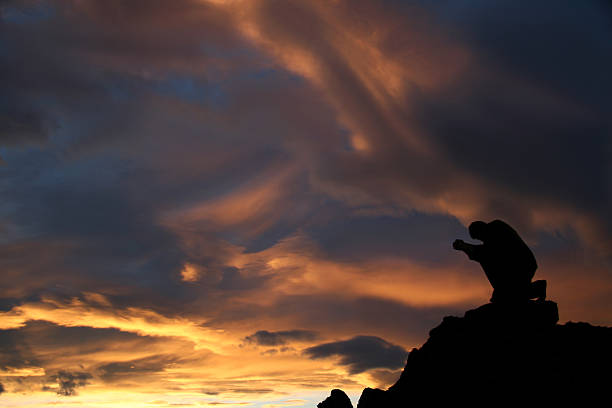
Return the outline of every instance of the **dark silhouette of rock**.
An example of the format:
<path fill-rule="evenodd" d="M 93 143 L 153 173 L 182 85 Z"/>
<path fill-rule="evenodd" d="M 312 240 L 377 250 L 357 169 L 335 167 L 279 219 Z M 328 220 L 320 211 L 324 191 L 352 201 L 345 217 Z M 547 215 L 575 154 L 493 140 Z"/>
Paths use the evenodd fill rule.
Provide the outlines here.
<path fill-rule="evenodd" d="M 331 391 L 331 395 L 322 402 L 317 405 L 317 408 L 353 408 L 352 404 L 349 398 L 344 391 L 338 389 L 334 389 Z"/>
<path fill-rule="evenodd" d="M 465 252 L 471 260 L 479 262 L 494 290 L 491 302 L 509 302 L 522 301 L 535 298 L 544 301 L 546 294 L 546 281 L 531 282 L 537 268 L 537 262 L 532 252 L 514 229 L 502 220 L 495 220 L 488 223 L 481 221 L 472 222 L 469 227 L 469 231 L 471 238 L 482 241 L 484 244 L 476 245 L 470 244 L 458 239 L 453 242 L 453 248 Z"/>
<path fill-rule="evenodd" d="M 490 303 L 465 313 L 464 317 L 446 316 L 440 325 L 431 330 L 429 339 L 422 347 L 411 351 L 399 380 L 387 390 L 366 388 L 360 398 L 357 408 L 365 408 L 443 406 L 536 406 L 545 407 L 572 404 L 576 406 L 595 406 L 596 402 L 608 400 L 609 386 L 612 380 L 612 328 L 593 326 L 587 323 L 569 323 L 558 325 L 557 303 L 549 301 L 529 301 L 520 304 Z"/>

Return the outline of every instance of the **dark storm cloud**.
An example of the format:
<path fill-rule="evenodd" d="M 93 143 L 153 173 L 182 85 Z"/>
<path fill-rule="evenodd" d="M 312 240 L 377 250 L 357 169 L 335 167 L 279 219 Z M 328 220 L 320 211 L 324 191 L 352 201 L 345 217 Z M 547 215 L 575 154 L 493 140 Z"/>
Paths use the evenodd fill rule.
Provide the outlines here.
<path fill-rule="evenodd" d="M 542 85 L 556 90 L 561 95 L 580 101 L 602 113 L 612 105 L 605 95 L 605 90 L 611 86 L 607 73 L 612 69 L 612 46 L 608 40 L 612 32 L 610 24 L 612 9 L 609 1 L 591 0 L 581 2 L 545 0 L 528 3 L 505 0 L 494 3 L 481 0 L 475 0 L 468 7 L 450 2 L 430 3 L 425 6 L 444 21 L 452 25 L 456 34 L 463 36 L 479 54 L 486 64 L 516 76 L 529 78 Z"/>
<path fill-rule="evenodd" d="M 538 228 L 561 225 L 563 217 L 593 246 L 598 240 L 610 240 L 610 220 L 605 209 L 610 206 L 610 130 L 608 90 L 612 85 L 609 74 L 610 49 L 609 7 L 599 2 L 583 2 L 576 10 L 570 2 L 530 6 L 514 2 L 495 3 L 475 2 L 458 6 L 448 2 L 407 2 L 408 6 L 386 1 L 387 9 L 374 7 L 372 2 L 335 2 L 333 7 L 307 8 L 302 2 L 263 2 L 257 17 L 264 34 L 291 52 L 298 50 L 317 57 L 316 82 L 322 83 L 333 104 L 350 120 L 351 131 L 364 135 L 370 149 L 362 155 L 332 151 L 320 155 L 313 172 L 313 181 L 325 191 L 359 206 L 396 206 L 436 212 L 447 211 L 467 222 L 467 217 L 505 218 L 531 232 Z M 403 66 L 406 92 L 399 100 L 386 99 L 365 86 L 387 87 L 393 78 L 376 78 L 351 51 L 352 42 L 335 33 L 363 29 L 363 39 L 375 31 L 373 45 L 383 54 L 378 62 Z M 416 137 L 431 145 L 435 159 L 411 147 Z M 367 24 L 352 16 L 368 14 Z M 558 211 L 563 214 L 553 220 L 545 219 Z M 372 30 L 379 23 L 385 30 Z M 326 24 L 335 21 L 335 31 Z"/>
<path fill-rule="evenodd" d="M 106 151 L 109 155 L 78 160 L 75 152 L 102 150 L 113 145 L 113 137 L 124 133 L 131 125 L 130 116 L 138 112 L 145 87 L 155 87 L 160 78 L 137 74 L 141 68 L 191 72 L 196 58 L 199 64 L 216 59 L 204 51 L 202 36 L 212 41 L 216 30 L 226 33 L 216 37 L 219 52 L 235 38 L 220 25 L 221 16 L 212 9 L 187 1 L 156 3 L 165 13 L 149 12 L 153 3 L 107 2 L 103 3 L 52 2 L 11 2 L 3 5 L 1 30 L 3 41 L 0 51 L 0 144 L 8 147 L 38 141 L 40 148 L 29 150 L 6 150 L 2 189 L 11 203 L 2 208 L 3 217 L 11 227 L 5 230 L 14 234 L 12 245 L 3 247 L 4 252 L 23 249 L 21 263 L 15 253 L 6 253 L 2 261 L 11 260 L 10 279 L 27 271 L 29 279 L 20 286 L 26 294 L 39 288 L 49 288 L 49 280 L 74 292 L 96 287 L 104 281 L 113 286 L 145 279 L 150 286 L 160 285 L 167 289 L 173 286 L 170 272 L 179 272 L 182 256 L 174 238 L 156 224 L 149 205 L 128 198 L 129 191 L 124 183 L 131 169 L 124 162 L 112 157 L 116 151 Z M 53 253 L 60 241 L 64 244 L 63 253 L 71 255 L 35 264 L 31 252 Z M 40 145 L 52 132 L 57 136 L 50 145 Z M 133 184 L 144 185 L 141 177 L 130 177 Z M 172 36 L 166 35 L 161 23 L 167 28 L 174 27 Z M 184 17 L 193 15 L 197 11 L 197 22 Z M 22 238 L 36 236 L 34 242 Z M 106 30 L 109 23 L 114 30 Z M 210 24 L 203 23 L 209 17 Z"/>
<path fill-rule="evenodd" d="M 308 227 L 306 231 L 321 247 L 332 258 L 348 260 L 363 260 L 373 257 L 405 257 L 415 260 L 425 262 L 443 263 L 448 257 L 454 255 L 448 249 L 450 244 L 455 238 L 465 235 L 466 228 L 460 224 L 456 218 L 445 215 L 414 213 L 403 215 L 362 215 L 345 212 Z"/>
<path fill-rule="evenodd" d="M 4 146 L 10 146 L 23 143 L 34 142 L 40 142 L 45 140 L 50 132 L 55 126 L 36 112 L 30 112 L 17 109 L 14 107 L 4 107 L 0 113 L 0 143 Z"/>
<path fill-rule="evenodd" d="M 536 198 L 553 200 L 569 205 L 574 209 L 598 216 L 602 222 L 609 222 L 606 209 L 610 203 L 609 178 L 607 170 L 609 154 L 609 126 L 600 118 L 579 117 L 561 108 L 551 112 L 535 111 L 524 99 L 527 95 L 519 95 L 511 102 L 510 97 L 514 90 L 507 89 L 503 102 L 491 97 L 488 91 L 480 92 L 468 85 L 460 102 L 456 103 L 448 95 L 461 95 L 463 90 L 454 90 L 445 95 L 437 95 L 434 102 L 421 100 L 420 109 L 428 110 L 422 122 L 453 159 L 462 166 L 492 184 L 502 183 L 517 193 Z M 491 214 L 505 214 L 522 223 L 520 211 L 526 209 L 519 207 L 511 208 L 508 202 L 490 201 L 487 205 L 486 211 Z M 502 86 L 496 81 L 484 86 L 498 89 Z M 475 117 L 470 115 L 469 111 L 483 112 L 483 116 Z"/>
<path fill-rule="evenodd" d="M 332 357 L 336 356 L 341 358 L 339 364 L 347 366 L 351 374 L 357 374 L 375 368 L 385 368 L 394 369 L 401 368 L 405 363 L 407 351 L 400 346 L 392 344 L 379 337 L 373 336 L 357 336 L 351 339 L 342 341 L 327 343 L 308 348 L 304 352 L 311 358 L 316 359 Z"/>
<path fill-rule="evenodd" d="M 273 346 L 284 345 L 290 342 L 297 341 L 314 341 L 318 336 L 317 332 L 306 330 L 292 330 L 271 332 L 266 330 L 260 330 L 244 338 L 245 342 L 266 346 Z"/>
<path fill-rule="evenodd" d="M 321 295 L 303 296 L 285 296 L 275 306 L 274 315 L 292 314 L 296 316 L 295 320 L 304 324 L 308 323 L 308 327 L 320 327 L 329 330 L 336 328 L 351 332 L 359 331 L 358 327 L 368 327 L 372 332 L 393 334 L 395 338 L 406 338 L 406 341 L 418 342 L 425 337 L 426 331 L 438 322 L 441 316 L 458 312 L 455 308 L 447 307 L 414 307 L 390 300 L 373 297 L 347 297 L 328 295 Z M 397 323 L 401 321 L 405 322 L 404 326 Z"/>
<path fill-rule="evenodd" d="M 78 351 L 85 354 L 102 350 L 106 344 L 123 344 L 127 347 L 132 345 L 143 346 L 147 344 L 150 346 L 156 342 L 161 340 L 144 336 L 140 336 L 115 329 L 103 329 L 88 327 L 67 327 L 58 325 L 45 321 L 30 320 L 22 328 L 0 331 L 0 335 L 21 339 L 20 343 L 29 347 L 34 352 L 43 351 L 45 355 L 52 356 L 56 351 L 61 353 L 67 350 Z"/>
<path fill-rule="evenodd" d="M 93 377 L 90 373 L 84 372 L 79 372 L 59 371 L 58 373 L 50 377 L 51 380 L 57 381 L 58 387 L 60 388 L 56 391 L 58 395 L 67 396 L 72 396 L 77 395 L 76 389 L 84 386 L 88 384 Z"/>
<path fill-rule="evenodd" d="M 22 233 L 37 236 L 32 240 L 21 240 L 2 247 L 4 255 L 0 261 L 10 271 L 3 279 L 15 278 L 14 274 L 28 272 L 28 279 L 21 287 L 24 291 L 47 287 L 50 280 L 68 289 L 68 294 L 75 294 L 82 290 L 98 290 L 133 281 L 134 277 L 145 273 L 150 286 L 162 285 L 167 289 L 173 286 L 166 271 L 179 270 L 181 265 L 181 254 L 172 236 L 154 223 L 150 210 L 126 199 L 124 190 L 118 186 L 114 175 L 101 171 L 98 165 L 90 162 L 53 170 L 48 169 L 46 174 L 40 174 L 36 182 L 16 183 L 9 193 L 16 202 L 23 203 L 12 212 L 10 221 L 20 226 Z M 137 258 L 144 259 L 138 266 L 134 265 L 128 266 L 129 261 Z M 53 241 L 44 240 L 50 234 L 55 237 Z M 17 166 L 11 166 L 11 172 L 18 172 Z M 15 174 L 16 182 L 22 177 Z M 32 258 L 32 253 L 36 253 L 38 257 Z"/>
<path fill-rule="evenodd" d="M 607 3 L 594 1 L 581 2 L 578 6 L 571 2 L 540 2 L 528 5 L 506 1 L 494 4 L 478 1 L 470 7 L 456 7 L 449 3 L 443 7 L 429 6 L 447 20 L 469 45 L 482 65 L 442 92 L 417 97 L 417 117 L 424 129 L 457 164 L 492 183 L 502 184 L 521 194 L 566 203 L 581 211 L 594 214 L 610 228 L 612 222 L 607 211 L 612 199 L 610 187 L 611 122 L 609 116 L 612 106 L 606 95 L 612 91 L 612 81 L 607 73 L 612 69 L 612 31 L 609 23 L 612 13 Z M 507 212 L 505 204 L 490 202 L 492 212 Z"/>
<path fill-rule="evenodd" d="M 218 395 L 222 393 L 250 394 L 265 394 L 274 392 L 274 389 L 260 388 L 249 388 L 243 387 L 245 388 L 220 388 L 213 390 L 202 390 L 202 394 L 203 393 L 207 395 Z M 208 403 L 214 405 L 223 405 L 226 403 Z"/>
<path fill-rule="evenodd" d="M 66 327 L 43 321 L 28 321 L 24 326 L 17 329 L 0 330 L 0 369 L 16 369 L 32 367 L 43 367 L 47 372 L 55 370 L 58 365 L 66 365 L 69 360 L 75 365 L 82 365 L 73 362 L 83 357 L 99 353 L 103 355 L 106 349 L 116 347 L 124 351 L 135 350 L 153 349 L 164 342 L 168 346 L 168 340 L 134 334 L 114 329 L 100 329 L 89 327 Z M 130 361 L 104 364 L 99 367 L 102 379 L 109 381 L 123 374 L 120 368 L 134 366 L 138 368 L 134 373 L 147 370 L 156 372 L 155 367 L 163 367 L 170 361 L 178 361 L 180 357 L 171 357 L 167 355 L 160 355 Z M 89 379 L 77 374 L 71 375 L 72 370 L 65 369 L 53 376 L 51 380 L 66 384 L 65 390 L 70 390 L 73 383 L 77 385 L 84 380 Z M 88 366 L 93 364 L 87 360 Z"/>
<path fill-rule="evenodd" d="M 225 268 L 222 272 L 222 277 L 217 288 L 224 290 L 251 290 L 261 288 L 269 278 L 265 276 L 259 276 L 245 277 L 238 268 L 233 267 Z"/>
<path fill-rule="evenodd" d="M 136 378 L 141 378 L 145 376 L 163 371 L 169 364 L 175 363 L 179 359 L 177 356 L 163 355 L 157 355 L 128 361 L 112 362 L 98 366 L 99 375 L 101 379 L 107 382 L 113 382 L 129 380 Z"/>
<path fill-rule="evenodd" d="M 253 305 L 239 306 L 229 303 L 223 308 L 217 309 L 211 317 L 210 324 L 222 326 L 232 322 L 249 322 L 261 316 L 268 316 L 274 320 L 291 319 L 296 326 L 316 330 L 322 333 L 356 333 L 366 326 L 371 333 L 385 333 L 386 338 L 392 337 L 394 341 L 400 341 L 405 344 L 418 345 L 425 341 L 429 330 L 440 322 L 442 316 L 461 313 L 462 307 L 414 307 L 391 300 L 362 296 L 354 297 L 337 294 L 286 295 L 281 297 L 271 305 L 265 307 Z"/>
<path fill-rule="evenodd" d="M 38 365 L 40 362 L 36 355 L 36 351 L 32 349 L 26 340 L 27 337 L 20 330 L 0 330 L 0 369 L 5 370 L 12 368 L 20 369 L 21 368 Z"/>
<path fill-rule="evenodd" d="M 0 209 L 9 228 L 2 262 L 12 265 L 5 279 L 30 276 L 22 285 L 11 287 L 11 296 L 26 296 L 52 288 L 72 296 L 83 290 L 101 290 L 115 294 L 114 303 L 141 302 L 169 311 L 198 294 L 181 286 L 178 276 L 184 262 L 190 260 L 224 272 L 219 290 L 255 289 L 266 281 L 252 274 L 247 278 L 212 255 L 186 254 L 179 238 L 160 223 L 160 212 L 231 193 L 236 186 L 248 185 L 281 170 L 292 159 L 280 141 L 309 136 L 313 128 L 321 139 L 338 132 L 329 126 L 334 114 L 305 101 L 317 96 L 294 76 L 266 68 L 271 63 L 239 38 L 223 10 L 196 1 L 142 2 L 109 1 L 28 3 L 26 12 L 14 1 L 2 27 L 5 51 L 0 53 L 0 84 L 8 111 L 2 124 L 11 131 L 4 137 L 6 167 L 1 168 L 7 205 Z M 303 173 L 299 183 L 285 183 L 284 193 L 263 213 L 232 226 L 197 225 L 200 235 L 208 235 L 211 248 L 226 239 L 251 251 L 268 247 L 295 230 L 303 218 L 312 211 L 300 196 L 307 187 Z M 312 105 L 311 129 L 295 129 L 294 124 L 305 116 L 291 108 L 298 105 Z M 52 133 L 52 141 L 23 151 L 9 146 L 45 140 Z M 29 255 L 32 251 L 46 255 L 39 263 Z M 168 298 L 163 302 L 157 297 L 161 292 Z M 130 291 L 129 300 L 119 298 Z"/>
<path fill-rule="evenodd" d="M 53 132 L 64 153 L 77 153 L 114 147 L 126 141 L 126 130 L 132 129 L 135 115 L 142 111 L 142 104 L 148 93 L 155 94 L 166 79 L 199 73 L 192 83 L 206 83 L 215 76 L 221 77 L 238 65 L 247 66 L 248 52 L 243 51 L 235 33 L 227 23 L 227 15 L 218 9 L 197 1 L 183 0 L 172 2 L 128 2 L 115 0 L 101 3 L 97 2 L 50 1 L 46 2 L 12 2 L 3 7 L 3 23 L 0 29 L 5 40 L 0 49 L 0 85 L 3 91 L 0 101 L 0 143 L 6 146 L 43 141 Z"/>
<path fill-rule="evenodd" d="M 15 392 L 31 392 L 41 388 L 66 396 L 75 395 L 79 388 L 98 380 L 113 384 L 114 388 L 150 383 L 152 377 L 158 378 L 168 365 L 192 364 L 202 364 L 204 353 L 193 350 L 193 343 L 175 338 L 153 337 L 112 329 L 98 329 L 90 327 L 64 327 L 44 321 L 28 321 L 24 326 L 17 329 L 0 330 L 0 369 L 15 373 L 12 377 L 7 377 L 6 382 Z M 47 376 L 41 377 L 46 372 Z"/>

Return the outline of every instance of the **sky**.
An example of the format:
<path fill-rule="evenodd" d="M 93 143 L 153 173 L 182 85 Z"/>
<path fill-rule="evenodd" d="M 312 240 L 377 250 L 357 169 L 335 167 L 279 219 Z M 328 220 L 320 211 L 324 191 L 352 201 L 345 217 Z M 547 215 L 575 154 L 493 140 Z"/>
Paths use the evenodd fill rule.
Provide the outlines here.
<path fill-rule="evenodd" d="M 315 407 L 334 387 L 346 390 L 355 403 L 363 387 L 387 387 L 396 381 L 408 355 L 446 315 L 458 315 L 487 302 L 492 292 L 480 266 L 450 247 L 454 239 L 469 239 L 467 228 L 471 221 L 502 219 L 514 227 L 533 250 L 539 266 L 535 279 L 547 279 L 549 298 L 559 304 L 560 320 L 612 325 L 612 7 L 611 1 L 421 0 L 0 0 L 0 402 L 4 407 Z"/>

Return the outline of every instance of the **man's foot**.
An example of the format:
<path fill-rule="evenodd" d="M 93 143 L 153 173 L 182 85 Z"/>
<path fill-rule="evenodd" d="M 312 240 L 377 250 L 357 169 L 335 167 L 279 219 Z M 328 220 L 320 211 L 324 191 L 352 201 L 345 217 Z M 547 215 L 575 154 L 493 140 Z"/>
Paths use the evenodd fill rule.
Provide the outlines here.
<path fill-rule="evenodd" d="M 546 280 L 538 280 L 530 283 L 529 294 L 529 298 L 536 298 L 536 301 L 541 302 L 545 301 L 547 284 Z"/>

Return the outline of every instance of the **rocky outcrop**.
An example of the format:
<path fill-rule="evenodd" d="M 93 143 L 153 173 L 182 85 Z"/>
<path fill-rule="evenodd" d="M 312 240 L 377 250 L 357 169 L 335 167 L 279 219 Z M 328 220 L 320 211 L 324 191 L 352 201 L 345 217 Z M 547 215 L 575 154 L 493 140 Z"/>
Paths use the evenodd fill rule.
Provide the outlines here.
<path fill-rule="evenodd" d="M 572 403 L 581 406 L 593 406 L 597 400 L 607 400 L 608 388 L 612 378 L 612 328 L 593 326 L 587 323 L 569 323 L 558 325 L 557 303 L 549 301 L 531 301 L 518 304 L 507 305 L 490 303 L 465 313 L 464 317 L 445 317 L 440 325 L 430 331 L 430 337 L 422 347 L 411 351 L 399 380 L 387 390 L 365 388 L 360 398 L 357 408 L 412 407 L 452 405 L 461 406 L 549 406 Z M 333 405 L 333 407 L 348 408 L 350 405 Z"/>
<path fill-rule="evenodd" d="M 338 389 L 334 389 L 331 391 L 331 395 L 322 402 L 317 405 L 317 408 L 353 408 L 351 402 L 349 398 L 344 391 Z"/>

